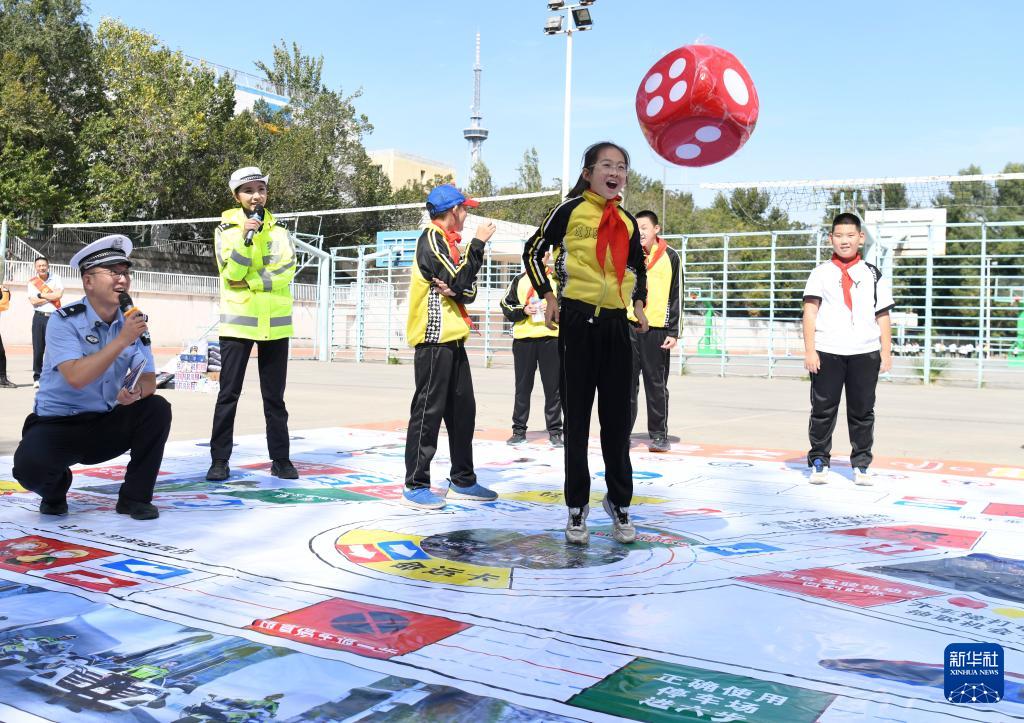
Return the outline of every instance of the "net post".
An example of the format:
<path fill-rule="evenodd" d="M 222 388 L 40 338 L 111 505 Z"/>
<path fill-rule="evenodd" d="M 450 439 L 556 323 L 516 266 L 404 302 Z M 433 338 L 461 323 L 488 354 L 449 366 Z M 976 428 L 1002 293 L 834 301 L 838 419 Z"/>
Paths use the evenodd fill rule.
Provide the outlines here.
<path fill-rule="evenodd" d="M 932 296 L 934 291 L 934 256 L 932 242 L 933 228 L 930 224 L 928 228 L 928 245 L 926 257 L 925 319 L 925 346 L 922 370 L 923 374 L 923 384 L 929 385 L 933 351 L 932 347 L 933 331 L 933 300 Z"/>
<path fill-rule="evenodd" d="M 777 243 L 778 237 L 776 231 L 772 231 L 770 245 L 769 284 L 769 314 L 768 355 L 767 370 L 769 379 L 773 379 L 773 374 L 775 358 L 774 349 L 775 335 L 775 309 L 776 297 L 775 299 Z"/>
<path fill-rule="evenodd" d="M 356 338 L 355 361 L 361 363 L 364 359 L 364 336 L 365 314 L 364 304 L 365 282 L 365 264 L 364 259 L 365 247 L 361 244 L 357 249 L 357 270 L 356 293 Z"/>
<path fill-rule="evenodd" d="M 978 321 L 977 364 L 976 387 L 982 388 L 984 381 L 984 344 L 986 336 L 986 330 L 989 326 L 989 311 L 991 302 L 989 290 L 989 260 L 987 256 L 987 223 L 983 221 L 981 227 L 980 250 L 980 258 L 979 262 L 981 275 L 980 292 L 981 292 L 979 320 Z"/>
<path fill-rule="evenodd" d="M 730 235 L 726 233 L 723 237 L 723 256 L 722 279 L 721 308 L 722 328 L 720 350 L 720 377 L 724 378 L 726 374 L 726 350 L 728 346 L 728 318 L 727 314 L 728 304 L 728 296 Z"/>

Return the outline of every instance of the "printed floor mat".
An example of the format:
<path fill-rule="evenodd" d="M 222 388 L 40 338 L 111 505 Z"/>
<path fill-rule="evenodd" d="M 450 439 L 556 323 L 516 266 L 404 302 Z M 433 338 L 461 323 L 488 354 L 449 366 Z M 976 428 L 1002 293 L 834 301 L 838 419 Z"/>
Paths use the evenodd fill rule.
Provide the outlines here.
<path fill-rule="evenodd" d="M 380 429 L 338 428 L 295 432 L 291 453 L 301 478 L 285 481 L 271 476 L 263 436 L 238 438 L 228 481 L 207 482 L 208 448 L 202 441 L 169 443 L 155 494 L 160 520 L 139 523 L 113 511 L 127 458 L 76 470 L 66 518 L 39 515 L 38 498 L 12 482 L 10 457 L 0 459 L 0 719 L 7 721 L 610 721 L 901 721 L 1024 720 L 1024 468 L 923 460 L 884 460 L 875 465 L 875 486 L 858 488 L 839 459 L 826 486 L 809 486 L 802 455 L 777 451 L 677 444 L 669 455 L 633 449 L 635 545 L 618 544 L 601 505 L 604 485 L 599 445 L 591 441 L 590 546 L 568 546 L 563 537 L 562 452 L 537 441 L 514 448 L 480 434 L 473 451 L 480 481 L 501 494 L 496 502 L 453 501 L 440 511 L 417 511 L 400 504 L 405 433 L 394 425 Z M 1005 686 L 1000 695 L 946 697 L 943 656 L 947 644 L 997 642 L 1004 650 Z M 448 465 L 443 436 L 433 475 L 442 492 Z"/>

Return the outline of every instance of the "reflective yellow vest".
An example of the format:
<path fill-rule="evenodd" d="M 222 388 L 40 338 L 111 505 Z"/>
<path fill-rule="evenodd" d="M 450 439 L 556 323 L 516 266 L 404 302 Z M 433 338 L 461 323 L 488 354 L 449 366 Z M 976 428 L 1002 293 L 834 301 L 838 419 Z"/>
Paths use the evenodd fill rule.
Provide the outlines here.
<path fill-rule="evenodd" d="M 245 246 L 243 225 L 248 217 L 241 207 L 224 211 L 215 234 L 215 252 L 221 281 L 220 336 L 262 341 L 286 338 L 293 336 L 292 314 L 293 300 L 290 285 L 295 273 L 296 264 L 294 244 L 288 231 L 277 223 L 271 213 L 267 210 L 261 229 L 254 235 L 251 246 Z"/>

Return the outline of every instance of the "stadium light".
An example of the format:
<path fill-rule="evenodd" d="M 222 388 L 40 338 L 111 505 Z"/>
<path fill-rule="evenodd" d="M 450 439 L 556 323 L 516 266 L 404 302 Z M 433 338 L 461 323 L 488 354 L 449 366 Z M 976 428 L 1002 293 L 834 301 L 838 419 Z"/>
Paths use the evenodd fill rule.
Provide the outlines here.
<path fill-rule="evenodd" d="M 572 14 L 575 26 L 578 31 L 590 30 L 593 24 L 590 12 L 588 9 L 581 7 L 572 10 Z"/>
<path fill-rule="evenodd" d="M 578 4 L 565 5 L 564 0 L 548 0 L 547 7 L 551 10 L 565 10 L 565 16 L 560 15 L 549 17 L 544 28 L 545 35 L 565 34 L 566 38 L 566 64 L 563 129 L 562 186 L 562 197 L 569 192 L 569 167 L 570 137 L 572 45 L 572 36 L 573 32 L 590 30 L 594 24 L 589 8 L 597 0 L 579 0 Z M 566 20 L 563 29 L 563 19 Z"/>
<path fill-rule="evenodd" d="M 562 30 L 562 26 L 564 18 L 560 15 L 556 16 L 552 16 L 547 19 L 544 29 L 545 34 L 550 35 L 554 35 L 560 33 Z"/>

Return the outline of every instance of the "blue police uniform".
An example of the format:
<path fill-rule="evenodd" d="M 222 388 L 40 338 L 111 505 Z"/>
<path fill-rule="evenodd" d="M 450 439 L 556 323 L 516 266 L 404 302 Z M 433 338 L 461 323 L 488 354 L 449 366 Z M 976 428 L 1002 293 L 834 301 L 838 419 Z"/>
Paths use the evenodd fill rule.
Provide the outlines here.
<path fill-rule="evenodd" d="M 46 334 L 47 347 L 34 409 L 24 423 L 21 442 L 15 453 L 12 474 L 22 486 L 41 495 L 40 513 L 67 514 L 66 496 L 72 481 L 72 464 L 100 464 L 130 451 L 130 458 L 119 494 L 116 511 L 142 520 L 159 516 L 150 503 L 171 424 L 171 408 L 166 399 L 152 394 L 126 406 L 115 401 L 127 371 L 141 366 L 141 373 L 156 372 L 152 351 L 138 339 L 122 351 L 101 375 L 79 390 L 70 385 L 59 368 L 63 364 L 92 355 L 111 343 L 121 331 L 125 320 L 120 310 L 110 323 L 103 322 L 86 297 L 57 311 L 50 317 Z M 83 271 L 92 268 L 88 263 L 90 258 L 103 264 L 128 263 L 123 249 L 105 253 L 104 242 L 121 237 L 107 237 L 86 247 L 87 253 L 94 245 L 100 248 L 82 262 Z"/>
<path fill-rule="evenodd" d="M 155 373 L 155 364 L 151 349 L 137 340 L 120 354 L 115 361 L 100 377 L 81 389 L 72 387 L 57 368 L 64 362 L 78 359 L 99 351 L 119 334 L 124 324 L 124 317 L 121 310 L 109 325 L 100 319 L 87 300 L 84 298 L 57 311 L 51 319 L 46 332 L 46 349 L 39 390 L 35 400 L 35 412 L 39 417 L 68 416 L 89 412 L 108 412 L 115 407 L 117 394 L 127 371 L 143 364 L 143 373 Z"/>

